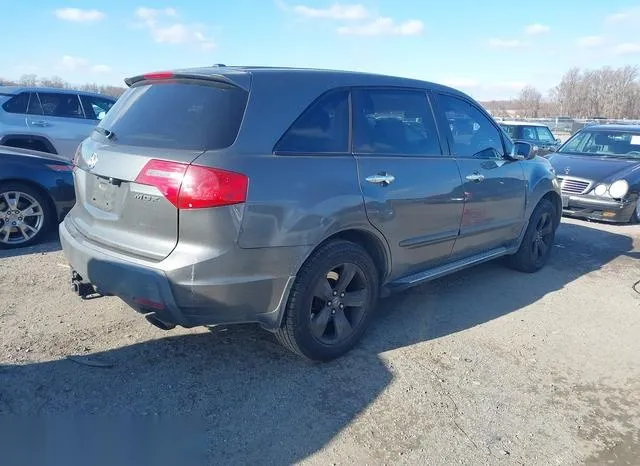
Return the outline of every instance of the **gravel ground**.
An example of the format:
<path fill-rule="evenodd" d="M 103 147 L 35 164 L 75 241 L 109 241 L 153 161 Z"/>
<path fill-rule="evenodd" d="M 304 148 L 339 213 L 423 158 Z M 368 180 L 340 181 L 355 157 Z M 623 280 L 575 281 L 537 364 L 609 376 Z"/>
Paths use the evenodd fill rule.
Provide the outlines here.
<path fill-rule="evenodd" d="M 3 432 L 5 464 L 69 464 L 148 464 L 133 453 L 142 450 L 158 464 L 353 464 L 639 464 L 640 449 L 640 295 L 632 287 L 640 278 L 640 226 L 605 226 L 565 219 L 559 230 L 550 266 L 535 275 L 519 275 L 494 262 L 448 277 L 384 300 L 362 344 L 346 357 L 325 365 L 307 365 L 278 346 L 271 335 L 252 326 L 161 332 L 113 297 L 82 301 L 72 295 L 67 282 L 70 271 L 55 239 L 36 249 L 0 253 L 0 410 Z M 8 425 L 7 419 L 23 420 Z"/>

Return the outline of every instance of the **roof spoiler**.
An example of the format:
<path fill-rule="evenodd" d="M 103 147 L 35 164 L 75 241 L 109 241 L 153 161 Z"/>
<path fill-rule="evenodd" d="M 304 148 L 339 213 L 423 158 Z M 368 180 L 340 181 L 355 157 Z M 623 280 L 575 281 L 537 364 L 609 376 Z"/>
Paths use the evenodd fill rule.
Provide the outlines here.
<path fill-rule="evenodd" d="M 159 80 L 182 79 L 192 79 L 210 81 L 222 83 L 243 89 L 247 91 L 248 89 L 223 74 L 206 74 L 166 71 L 155 72 L 147 73 L 124 79 L 125 84 L 129 87 L 138 82 Z"/>

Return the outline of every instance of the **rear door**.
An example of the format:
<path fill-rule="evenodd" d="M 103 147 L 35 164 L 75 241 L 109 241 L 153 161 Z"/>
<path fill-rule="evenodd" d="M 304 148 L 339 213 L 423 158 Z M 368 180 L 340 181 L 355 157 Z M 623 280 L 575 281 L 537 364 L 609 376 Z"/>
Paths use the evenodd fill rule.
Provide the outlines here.
<path fill-rule="evenodd" d="M 205 80 L 191 81 L 176 80 L 138 83 L 126 92 L 111 109 L 90 138 L 82 144 L 75 175 L 77 196 L 77 204 L 69 218 L 83 235 L 96 243 L 131 254 L 160 261 L 173 250 L 178 240 L 178 192 L 188 180 L 187 170 L 190 163 L 205 151 L 220 149 L 230 146 L 236 138 L 246 104 L 248 93 L 242 89 Z M 191 188 L 197 190 L 211 188 L 205 183 Z"/>
<path fill-rule="evenodd" d="M 59 154 L 71 160 L 80 142 L 89 135 L 95 123 L 85 118 L 81 103 L 78 94 L 66 92 L 39 92 L 33 94 L 29 107 L 28 124 L 35 132 L 45 135 L 51 140 Z"/>
<path fill-rule="evenodd" d="M 501 133 L 497 126 L 475 103 L 458 96 L 441 93 L 437 95 L 437 111 L 444 132 L 446 132 L 450 150 L 458 164 L 463 181 L 464 211 L 460 228 L 460 235 L 455 244 L 452 258 L 466 257 L 507 245 L 517 238 L 523 227 L 526 197 L 526 184 L 522 162 L 510 160 L 506 157 Z M 465 133 L 448 131 L 449 127 L 445 122 L 455 117 L 472 120 L 471 130 Z"/>
<path fill-rule="evenodd" d="M 27 129 L 26 116 L 30 93 L 26 91 L 16 95 L 10 94 L 3 94 L 0 87 L 0 101 L 2 108 L 0 111 L 0 138 L 5 135 L 10 134 L 22 134 Z"/>
<path fill-rule="evenodd" d="M 462 212 L 463 200 L 460 192 L 461 180 L 459 171 L 454 159 L 443 154 L 432 111 L 425 90 L 360 88 L 353 91 L 353 149 L 358 165 L 359 179 L 369 220 L 386 238 L 391 249 L 393 261 L 392 278 L 409 274 L 447 261 L 458 234 Z"/>

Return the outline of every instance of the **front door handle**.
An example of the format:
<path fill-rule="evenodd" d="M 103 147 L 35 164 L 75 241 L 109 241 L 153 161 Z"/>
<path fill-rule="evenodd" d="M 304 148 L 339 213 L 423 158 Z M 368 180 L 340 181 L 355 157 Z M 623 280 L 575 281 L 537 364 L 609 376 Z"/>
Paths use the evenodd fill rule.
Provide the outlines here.
<path fill-rule="evenodd" d="M 380 173 L 376 175 L 367 176 L 366 181 L 374 184 L 380 184 L 386 186 L 390 184 L 395 181 L 395 177 L 392 175 L 385 172 L 384 173 Z"/>
<path fill-rule="evenodd" d="M 475 183 L 481 182 L 485 179 L 484 175 L 478 173 L 474 173 L 470 175 L 465 176 L 468 181 L 477 182 Z"/>
<path fill-rule="evenodd" d="M 46 121 L 42 120 L 38 120 L 40 121 L 31 121 L 31 125 L 33 126 L 44 127 L 50 126 L 50 123 Z"/>

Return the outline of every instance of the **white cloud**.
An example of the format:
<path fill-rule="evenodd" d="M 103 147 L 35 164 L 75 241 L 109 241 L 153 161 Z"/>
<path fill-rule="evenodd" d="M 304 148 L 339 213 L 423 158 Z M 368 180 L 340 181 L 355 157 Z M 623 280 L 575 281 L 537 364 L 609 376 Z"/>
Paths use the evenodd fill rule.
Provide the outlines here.
<path fill-rule="evenodd" d="M 520 40 L 516 39 L 503 39 L 493 38 L 489 40 L 489 46 L 496 48 L 518 48 L 523 47 L 527 45 L 526 43 Z"/>
<path fill-rule="evenodd" d="M 100 64 L 99 65 L 95 65 L 91 67 L 91 71 L 95 73 L 107 73 L 112 71 L 112 68 L 106 65 Z"/>
<path fill-rule="evenodd" d="M 605 19 L 605 23 L 612 25 L 629 22 L 635 22 L 640 20 L 640 7 L 635 7 L 637 8 L 633 8 L 608 15 Z"/>
<path fill-rule="evenodd" d="M 628 42 L 619 44 L 614 47 L 614 53 L 618 55 L 623 55 L 640 54 L 640 43 L 634 43 Z"/>
<path fill-rule="evenodd" d="M 135 16 L 143 22 L 139 26 L 148 30 L 155 42 L 167 44 L 197 44 L 202 48 L 207 50 L 215 48 L 215 42 L 205 35 L 201 26 L 195 24 L 189 25 L 177 22 L 166 22 L 167 18 L 175 18 L 178 14 L 174 8 L 156 9 L 141 7 L 135 11 Z"/>
<path fill-rule="evenodd" d="M 338 33 L 345 35 L 372 36 L 388 36 L 392 35 L 405 36 L 409 36 L 421 34 L 424 30 L 424 25 L 422 21 L 418 20 L 408 20 L 401 23 L 396 23 L 392 18 L 386 17 L 380 17 L 368 23 L 349 26 L 344 26 L 337 29 Z"/>
<path fill-rule="evenodd" d="M 107 16 L 103 12 L 93 9 L 89 10 L 85 10 L 77 8 L 63 8 L 61 9 L 57 9 L 54 13 L 56 17 L 62 20 L 75 22 L 90 23 L 99 21 L 103 20 Z"/>
<path fill-rule="evenodd" d="M 292 8 L 292 11 L 297 15 L 309 18 L 322 18 L 338 20 L 361 20 L 368 17 L 369 13 L 363 5 L 359 4 L 345 4 L 336 3 L 325 9 L 314 8 L 303 5 L 297 5 Z"/>
<path fill-rule="evenodd" d="M 85 59 L 68 55 L 64 55 L 60 61 L 60 66 L 69 70 L 76 70 L 84 67 L 89 63 Z"/>
<path fill-rule="evenodd" d="M 550 27 L 545 25 L 539 24 L 532 24 L 525 27 L 525 34 L 532 36 L 537 35 L 545 34 L 549 32 L 550 31 Z"/>
<path fill-rule="evenodd" d="M 602 36 L 586 36 L 578 38 L 576 42 L 579 46 L 588 48 L 593 47 L 597 47 L 603 45 L 605 41 Z"/>

